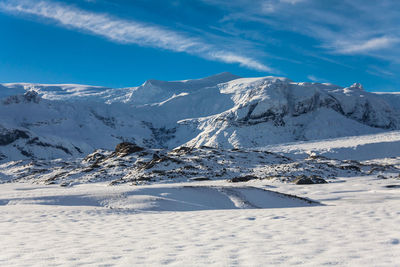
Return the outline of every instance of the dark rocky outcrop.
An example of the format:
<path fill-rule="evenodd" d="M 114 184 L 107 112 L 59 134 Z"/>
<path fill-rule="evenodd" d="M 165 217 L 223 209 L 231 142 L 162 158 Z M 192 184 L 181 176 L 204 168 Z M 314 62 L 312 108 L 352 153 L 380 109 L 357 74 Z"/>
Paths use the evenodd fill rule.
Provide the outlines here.
<path fill-rule="evenodd" d="M 210 178 L 206 177 L 195 177 L 188 179 L 191 181 L 205 181 L 212 180 Z"/>
<path fill-rule="evenodd" d="M 145 149 L 141 147 L 129 142 L 124 142 L 117 144 L 117 145 L 115 149 L 115 153 L 119 156 L 123 157 L 133 153 L 139 152 L 144 150 Z"/>
<path fill-rule="evenodd" d="M 23 95 L 14 95 L 9 97 L 3 101 L 3 104 L 8 105 L 22 103 L 33 103 L 37 104 L 40 102 L 41 98 L 37 92 L 32 90 L 25 92 L 25 94 Z"/>
<path fill-rule="evenodd" d="M 91 163 L 91 164 L 99 162 L 107 157 L 100 151 L 96 151 L 86 156 L 83 160 L 83 162 L 87 163 Z"/>
<path fill-rule="evenodd" d="M 236 183 L 239 182 L 247 182 L 251 180 L 253 180 L 259 178 L 253 175 L 247 175 L 245 176 L 235 177 L 230 180 L 230 182 Z"/>
<path fill-rule="evenodd" d="M 16 129 L 9 130 L 7 129 L 1 130 L 0 128 L 0 146 L 4 146 L 10 144 L 19 139 L 28 139 L 29 137 L 28 133 L 24 131 Z"/>
<path fill-rule="evenodd" d="M 320 177 L 315 175 L 309 176 L 303 175 L 299 175 L 301 176 L 296 177 L 296 179 L 292 182 L 299 185 L 312 184 L 322 184 L 327 183 L 327 181 Z"/>
<path fill-rule="evenodd" d="M 61 145 L 55 145 L 48 143 L 40 141 L 41 140 L 37 137 L 34 138 L 29 140 L 26 144 L 29 145 L 35 145 L 48 148 L 53 148 L 58 149 L 69 155 L 73 155 L 69 150 L 69 149 Z"/>

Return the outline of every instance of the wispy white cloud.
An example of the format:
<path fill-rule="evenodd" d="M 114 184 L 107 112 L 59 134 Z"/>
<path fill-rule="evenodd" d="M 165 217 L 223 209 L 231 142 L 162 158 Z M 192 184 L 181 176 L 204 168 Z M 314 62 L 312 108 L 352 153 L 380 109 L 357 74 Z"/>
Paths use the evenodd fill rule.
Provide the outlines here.
<path fill-rule="evenodd" d="M 307 0 L 279 0 L 280 2 L 285 3 L 289 3 L 294 5 L 295 4 L 302 3 L 300 2 L 304 2 Z"/>
<path fill-rule="evenodd" d="M 398 42 L 399 41 L 397 38 L 393 38 L 384 36 L 382 37 L 374 38 L 364 41 L 357 43 L 347 41 L 338 42 L 334 48 L 338 54 L 339 53 L 345 54 L 362 53 L 377 50 L 388 48 L 392 46 Z"/>
<path fill-rule="evenodd" d="M 307 78 L 309 80 L 313 82 L 320 82 L 318 83 L 324 82 L 328 82 L 326 81 L 328 80 L 317 77 L 316 76 L 311 74 L 312 75 L 308 75 Z"/>
<path fill-rule="evenodd" d="M 201 38 L 188 36 L 186 34 L 175 31 L 156 25 L 151 25 L 136 21 L 117 18 L 105 13 L 96 13 L 83 10 L 76 7 L 45 0 L 39 1 L 17 0 L 7 0 L 0 3 L 0 11 L 11 13 L 18 15 L 28 15 L 50 20 L 57 22 L 61 26 L 79 30 L 103 37 L 115 42 L 127 44 L 134 44 L 142 46 L 165 49 L 177 52 L 183 52 L 201 57 L 209 60 L 213 60 L 228 63 L 238 64 L 248 68 L 266 72 L 275 72 L 272 68 L 250 57 L 236 51 L 230 51 L 215 45 L 210 44 Z"/>
<path fill-rule="evenodd" d="M 387 69 L 372 65 L 370 65 L 366 71 L 368 73 L 372 75 L 377 76 L 384 78 L 395 77 L 396 75 L 392 72 L 387 70 Z"/>
<path fill-rule="evenodd" d="M 318 78 L 316 76 L 312 75 L 308 75 L 307 78 L 308 79 L 314 82 L 317 82 L 318 80 Z"/>
<path fill-rule="evenodd" d="M 222 51 L 211 52 L 211 57 L 222 61 L 228 63 L 235 63 L 240 62 L 241 65 L 246 67 L 255 69 L 260 70 L 264 70 L 266 66 L 264 64 L 260 63 L 257 61 L 250 58 L 239 55 L 234 53 Z"/>
<path fill-rule="evenodd" d="M 314 38 L 320 45 L 315 47 L 320 52 L 327 52 L 333 54 L 357 55 L 361 54 L 395 61 L 400 58 L 392 55 L 399 51 L 400 30 L 398 26 L 400 22 L 400 2 L 388 0 L 375 1 L 369 0 L 344 0 L 336 2 L 313 0 L 254 0 L 250 6 L 245 0 L 224 1 L 220 0 L 199 0 L 223 9 L 227 13 L 220 22 L 232 26 L 238 21 L 251 21 L 279 31 L 290 31 Z M 239 28 L 241 23 L 237 23 Z"/>

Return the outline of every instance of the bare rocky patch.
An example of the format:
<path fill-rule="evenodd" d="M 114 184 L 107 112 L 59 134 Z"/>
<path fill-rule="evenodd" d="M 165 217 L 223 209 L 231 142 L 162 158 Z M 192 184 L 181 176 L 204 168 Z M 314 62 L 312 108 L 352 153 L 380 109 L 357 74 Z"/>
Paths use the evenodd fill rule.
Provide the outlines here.
<path fill-rule="evenodd" d="M 0 165 L 1 178 L 2 182 L 19 181 L 31 181 L 37 183 L 72 185 L 78 183 L 108 181 L 112 185 L 128 183 L 133 184 L 145 184 L 157 182 L 178 182 L 189 181 L 226 180 L 234 183 L 239 182 L 245 183 L 254 180 L 270 180 L 279 182 L 301 184 L 320 184 L 332 182 L 338 177 L 347 177 L 369 175 L 396 177 L 400 172 L 399 166 L 392 164 L 363 163 L 356 161 L 339 160 L 313 155 L 307 158 L 295 160 L 279 154 L 266 151 L 243 149 L 220 149 L 203 146 L 199 148 L 187 147 L 183 146 L 172 150 L 160 149 L 148 149 L 132 143 L 125 142 L 117 145 L 114 151 L 97 150 L 84 158 L 68 161 L 59 159 L 50 161 L 42 160 L 11 162 Z"/>

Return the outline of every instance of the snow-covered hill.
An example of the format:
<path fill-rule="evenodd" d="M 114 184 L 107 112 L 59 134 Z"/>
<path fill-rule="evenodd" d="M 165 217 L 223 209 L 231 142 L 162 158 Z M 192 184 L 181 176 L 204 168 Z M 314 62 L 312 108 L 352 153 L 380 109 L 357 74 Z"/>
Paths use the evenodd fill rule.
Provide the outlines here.
<path fill-rule="evenodd" d="M 82 157 L 98 149 L 112 150 L 118 143 L 126 141 L 150 148 L 173 148 L 181 145 L 199 147 L 203 145 L 224 148 L 248 148 L 295 141 L 312 140 L 377 133 L 385 131 L 400 129 L 400 107 L 395 94 L 375 94 L 364 91 L 361 85 L 357 84 L 344 88 L 330 84 L 306 83 L 297 83 L 285 78 L 274 77 L 242 78 L 225 72 L 217 75 L 201 79 L 169 82 L 150 80 L 138 87 L 116 89 L 101 87 L 77 85 L 0 84 L 0 160 L 4 162 L 11 160 L 28 159 L 46 159 Z"/>

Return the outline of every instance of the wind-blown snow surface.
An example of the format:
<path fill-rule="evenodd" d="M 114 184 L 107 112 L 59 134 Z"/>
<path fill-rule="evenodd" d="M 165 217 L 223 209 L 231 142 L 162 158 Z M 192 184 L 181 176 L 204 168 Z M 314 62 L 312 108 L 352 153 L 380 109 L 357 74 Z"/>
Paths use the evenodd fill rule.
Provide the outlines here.
<path fill-rule="evenodd" d="M 172 148 L 182 145 L 198 147 L 202 145 L 226 148 L 247 148 L 303 140 L 312 140 L 377 133 L 392 130 L 400 129 L 400 106 L 388 94 L 375 94 L 364 91 L 361 85 L 357 84 L 344 88 L 330 84 L 302 83 L 293 82 L 289 79 L 276 77 L 243 78 L 227 73 L 224 73 L 202 79 L 171 82 L 150 80 L 138 87 L 117 89 L 80 85 L 0 84 L 0 161 L 27 159 L 46 159 L 82 157 L 97 149 L 111 150 L 122 141 L 134 142 L 142 146 L 154 148 Z"/>
<path fill-rule="evenodd" d="M 55 265 L 69 266 L 86 265 L 92 266 L 135 265 L 157 266 L 161 265 L 182 266 L 254 266 L 277 265 L 319 266 L 324 265 L 355 266 L 396 266 L 400 260 L 400 196 L 400 182 L 370 176 L 341 179 L 335 183 L 316 185 L 296 185 L 256 181 L 235 187 L 221 182 L 192 183 L 185 189 L 183 184 L 171 185 L 154 185 L 145 187 L 115 186 L 111 187 L 100 184 L 88 184 L 67 188 L 16 183 L 0 185 L 0 244 L 2 248 L 0 255 L 0 266 L 32 266 Z M 276 208 L 256 209 L 250 205 L 258 199 L 248 200 L 239 196 L 236 202 L 220 189 L 227 188 L 237 193 L 242 193 L 248 190 L 260 192 L 264 189 L 294 194 L 320 201 L 325 206 L 309 204 L 301 200 L 268 196 L 257 200 L 268 200 L 263 205 L 273 204 Z"/>

